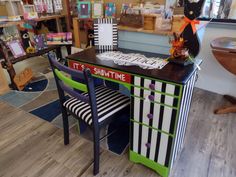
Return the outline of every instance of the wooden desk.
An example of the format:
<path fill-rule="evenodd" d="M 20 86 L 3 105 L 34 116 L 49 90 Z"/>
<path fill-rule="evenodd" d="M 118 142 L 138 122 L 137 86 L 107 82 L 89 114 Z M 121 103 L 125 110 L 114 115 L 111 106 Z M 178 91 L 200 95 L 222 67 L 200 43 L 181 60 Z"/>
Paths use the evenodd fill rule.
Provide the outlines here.
<path fill-rule="evenodd" d="M 131 103 L 131 111 L 130 144 L 129 154 L 130 160 L 136 163 L 140 163 L 154 170 L 162 176 L 167 177 L 175 161 L 182 150 L 187 123 L 192 95 L 197 73 L 197 67 L 191 65 L 184 67 L 175 64 L 169 63 L 161 70 L 156 69 L 148 70 L 142 69 L 136 66 L 120 66 L 113 63 L 113 61 L 105 61 L 99 60 L 96 56 L 95 49 L 92 48 L 69 56 L 67 56 L 69 67 L 79 70 L 81 70 L 85 67 L 90 68 L 93 76 L 118 83 L 122 84 L 130 89 Z M 157 56 L 157 54 L 143 53 L 147 56 Z M 135 52 L 128 50 L 121 50 L 124 52 Z M 200 59 L 197 63 L 201 63 Z"/>

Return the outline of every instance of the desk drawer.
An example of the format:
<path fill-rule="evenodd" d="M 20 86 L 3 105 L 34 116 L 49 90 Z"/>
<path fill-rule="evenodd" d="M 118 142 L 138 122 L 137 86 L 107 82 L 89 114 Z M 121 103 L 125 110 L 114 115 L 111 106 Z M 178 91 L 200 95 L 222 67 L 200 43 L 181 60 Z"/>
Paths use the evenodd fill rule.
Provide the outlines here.
<path fill-rule="evenodd" d="M 147 102 L 153 102 L 166 105 L 168 106 L 177 108 L 178 106 L 178 102 L 179 98 L 175 96 L 171 96 L 164 93 L 159 93 L 149 89 L 145 89 L 137 87 L 133 87 L 132 85 L 131 90 L 131 94 L 135 97 L 137 97 L 146 101 Z"/>
<path fill-rule="evenodd" d="M 176 122 L 177 116 L 177 109 L 152 102 L 148 101 L 146 101 L 137 97 L 132 97 L 131 100 L 131 109 L 132 107 L 131 114 L 131 118 L 137 122 L 141 123 L 160 130 L 165 132 L 169 134 L 174 134 L 174 130 Z"/>
<path fill-rule="evenodd" d="M 169 167 L 170 158 L 171 154 L 173 139 L 173 137 L 168 135 L 164 133 L 159 132 L 156 130 L 140 124 L 133 122 L 131 122 L 131 136 L 130 149 L 135 152 L 166 167 Z"/>
<path fill-rule="evenodd" d="M 160 93 L 160 92 L 166 94 L 179 97 L 178 96 L 180 95 L 180 85 L 176 84 L 168 83 L 164 81 L 159 80 L 155 80 L 146 78 L 139 77 L 137 76 L 133 76 L 132 79 L 132 83 L 134 86 L 135 87 L 139 87 L 150 90 Z"/>

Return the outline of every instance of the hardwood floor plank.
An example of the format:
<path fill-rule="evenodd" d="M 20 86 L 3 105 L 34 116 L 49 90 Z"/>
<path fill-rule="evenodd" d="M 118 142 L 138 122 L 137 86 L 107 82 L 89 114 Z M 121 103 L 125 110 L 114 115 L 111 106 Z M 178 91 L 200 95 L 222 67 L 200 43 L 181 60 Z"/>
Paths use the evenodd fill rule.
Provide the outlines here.
<path fill-rule="evenodd" d="M 214 108 L 220 105 L 222 101 L 222 96 L 198 89 L 195 90 L 193 100 L 192 107 L 190 112 L 188 125 L 186 134 L 186 138 L 183 150 L 179 159 L 175 165 L 171 176 L 178 177 L 208 177 L 222 176 L 220 173 L 211 174 L 214 166 L 215 161 L 217 157 L 216 154 L 218 154 L 217 149 L 221 148 L 225 149 L 230 142 L 225 142 L 224 137 L 224 131 L 227 131 L 228 127 L 229 119 L 232 121 L 236 121 L 236 118 L 233 119 L 233 115 L 214 115 L 213 112 Z M 236 134 L 231 134 L 231 138 L 236 138 Z M 234 167 L 230 167 L 231 171 L 236 169 Z M 221 164 L 222 168 L 225 168 L 222 162 Z M 227 177 L 228 173 L 223 176 Z M 232 147 L 236 148 L 236 144 Z"/>
<path fill-rule="evenodd" d="M 121 156 L 119 156 L 107 151 L 106 151 L 101 154 L 100 167 L 100 173 L 96 176 L 101 177 L 127 177 L 131 176 L 140 177 L 146 176 L 151 177 L 157 177 L 160 175 L 158 175 L 153 171 L 147 168 L 142 165 L 133 163 L 128 160 L 128 155 L 127 153 Z M 92 177 L 93 175 L 93 163 L 83 174 L 81 177 Z"/>
<path fill-rule="evenodd" d="M 231 177 L 235 177 L 236 175 L 236 168 L 235 170 L 236 164 L 236 151 L 235 146 L 236 148 L 236 142 L 231 140 L 236 139 L 236 133 L 235 129 L 236 125 L 236 121 L 234 121 L 235 117 L 234 118 L 232 117 L 233 118 L 228 118 L 227 117 L 228 121 L 225 121 L 223 118 L 218 120 L 218 124 L 215 133 L 216 134 L 213 149 L 212 149 L 210 165 L 209 169 L 208 176 L 213 176 L 226 177 L 224 176 Z"/>
<path fill-rule="evenodd" d="M 4 136 L 3 140 L 8 139 L 8 141 L 1 141 L 3 148 L 0 149 L 0 176 L 25 176 L 38 175 L 42 173 L 47 176 L 53 176 L 52 173 L 56 176 L 65 176 L 66 171 L 73 176 L 77 176 L 76 174 L 81 172 L 85 167 L 89 166 L 92 162 L 91 149 L 92 151 L 92 143 L 87 141 L 83 139 L 79 139 L 78 136 L 71 134 L 71 142 L 68 146 L 64 146 L 63 141 L 63 136 L 62 130 L 57 128 L 53 126 L 49 123 L 33 116 L 21 110 L 17 109 L 18 111 L 16 119 L 25 119 L 20 116 L 22 115 L 27 116 L 30 121 L 34 122 L 35 126 L 32 127 L 32 123 L 24 124 L 24 120 L 22 123 L 27 128 L 22 131 L 18 135 L 18 128 L 12 130 L 12 134 L 9 136 Z M 8 129 L 0 133 L 0 138 Z M 49 163 L 48 165 L 42 165 L 46 162 Z M 43 167 L 45 166 L 45 170 Z"/>
<path fill-rule="evenodd" d="M 74 133 L 70 133 L 70 144 L 64 147 L 63 140 L 63 131 L 55 127 L 49 123 L 19 109 L 0 101 L 0 108 L 1 112 L 0 119 L 0 177 L 93 177 L 93 143 L 84 139 Z M 171 173 L 170 177 L 236 177 L 236 118 L 235 114 L 221 115 L 213 115 L 214 108 L 226 103 L 222 100 L 222 96 L 198 89 L 196 89 L 194 95 L 187 128 L 185 141 L 183 150 Z M 100 173 L 96 176 L 103 177 L 159 177 L 156 173 L 142 165 L 132 163 L 128 159 L 128 153 L 118 156 L 105 150 L 101 150 Z"/>

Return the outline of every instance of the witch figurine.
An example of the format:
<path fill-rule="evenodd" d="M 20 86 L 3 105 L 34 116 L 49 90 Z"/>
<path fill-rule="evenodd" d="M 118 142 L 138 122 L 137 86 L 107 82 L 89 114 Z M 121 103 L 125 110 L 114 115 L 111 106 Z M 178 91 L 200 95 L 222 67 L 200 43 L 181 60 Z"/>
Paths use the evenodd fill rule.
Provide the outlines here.
<path fill-rule="evenodd" d="M 199 0 L 197 3 L 196 1 L 184 0 L 184 15 L 185 15 L 184 19 L 185 23 L 184 24 L 181 28 L 180 31 L 181 31 L 181 35 L 183 38 L 185 42 L 184 43 L 185 47 L 188 49 L 189 53 L 190 56 L 194 58 L 197 56 L 200 50 L 200 46 L 199 39 L 198 40 L 196 25 L 200 23 L 199 22 L 197 19 L 201 14 L 202 8 L 204 1 L 205 0 Z"/>

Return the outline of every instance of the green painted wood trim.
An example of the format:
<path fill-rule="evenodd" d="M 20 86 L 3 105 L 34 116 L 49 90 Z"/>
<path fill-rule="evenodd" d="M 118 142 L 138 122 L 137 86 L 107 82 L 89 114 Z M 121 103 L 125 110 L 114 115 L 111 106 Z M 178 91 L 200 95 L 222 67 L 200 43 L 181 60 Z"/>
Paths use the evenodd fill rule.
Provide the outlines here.
<path fill-rule="evenodd" d="M 139 86 L 131 84 L 133 85 L 131 86 L 141 89 L 153 91 L 160 94 L 173 97 L 175 98 L 179 98 L 180 97 L 172 94 L 171 94 L 163 92 L 157 91 L 158 90 L 153 90 L 149 88 Z"/>
<path fill-rule="evenodd" d="M 171 153 L 170 157 L 174 156 L 173 155 L 174 146 L 176 138 L 177 125 L 178 125 L 179 118 L 180 112 L 181 102 L 183 98 L 182 99 L 183 93 L 183 85 L 180 85 L 180 92 L 178 104 L 176 118 L 174 129 L 173 140 L 172 142 Z M 172 165 L 171 164 L 171 158 L 170 158 L 168 166 Z"/>
<path fill-rule="evenodd" d="M 80 90 L 84 92 L 88 92 L 87 87 L 86 85 L 75 81 L 65 76 L 62 72 L 57 69 L 53 70 L 55 71 L 55 73 L 59 79 L 65 83 L 67 85 L 75 89 L 76 89 Z"/>
<path fill-rule="evenodd" d="M 163 177 L 168 177 L 170 169 L 151 160 L 131 150 L 129 150 L 129 157 L 130 161 L 134 162 L 135 163 L 140 163 L 152 169 L 162 176 Z"/>
<path fill-rule="evenodd" d="M 131 90 L 131 84 L 119 81 L 104 77 L 93 74 L 92 76 L 98 78 L 110 81 L 121 84 L 122 85 L 128 89 L 129 90 Z"/>
<path fill-rule="evenodd" d="M 138 123 L 139 124 L 147 127 L 155 130 L 161 133 L 167 134 L 169 136 L 173 137 L 176 135 L 172 134 L 171 134 L 165 131 L 159 129 L 155 127 L 152 127 L 144 123 L 140 122 L 137 121 L 132 118 L 130 120 L 135 123 Z"/>
<path fill-rule="evenodd" d="M 154 102 L 152 101 L 149 102 L 154 103 L 164 106 L 174 109 L 178 109 L 178 105 L 177 107 L 175 107 L 168 105 L 155 101 Z M 144 100 L 146 99 L 135 95 L 130 95 L 133 97 L 140 98 L 138 99 Z M 179 101 L 178 99 L 178 103 L 179 105 Z"/>
<path fill-rule="evenodd" d="M 145 79 L 153 80 L 168 84 L 176 86 L 181 86 L 182 84 L 172 82 L 159 79 L 153 78 L 147 76 L 143 76 L 134 74 L 131 74 L 138 77 L 146 78 Z"/>

